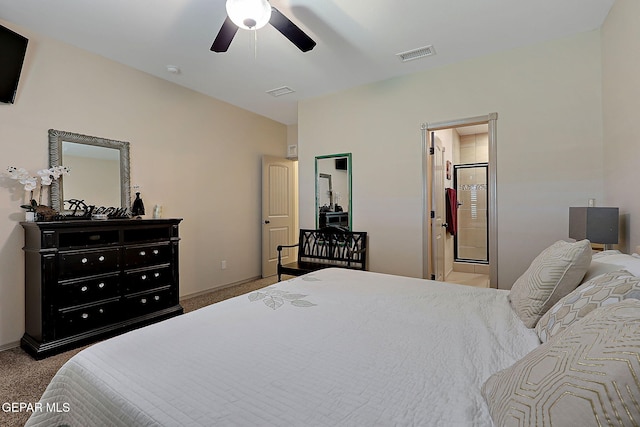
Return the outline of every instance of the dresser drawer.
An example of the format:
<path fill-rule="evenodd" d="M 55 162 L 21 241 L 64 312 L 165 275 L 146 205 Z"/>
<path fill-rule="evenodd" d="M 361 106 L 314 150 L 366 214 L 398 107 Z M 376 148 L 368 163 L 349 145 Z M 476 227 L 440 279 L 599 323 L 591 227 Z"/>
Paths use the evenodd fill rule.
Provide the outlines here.
<path fill-rule="evenodd" d="M 170 265 L 163 265 L 163 266 L 125 271 L 124 283 L 125 287 L 124 291 L 126 294 L 133 293 L 169 285 L 173 284 L 173 280 L 172 269 Z"/>
<path fill-rule="evenodd" d="M 171 307 L 177 304 L 177 299 L 173 290 L 167 287 L 159 289 L 156 289 L 150 292 L 140 293 L 133 295 L 126 296 L 124 299 L 125 312 L 127 317 L 133 317 L 145 314 Z"/>
<path fill-rule="evenodd" d="M 171 245 L 167 242 L 152 245 L 126 246 L 124 252 L 125 268 L 156 265 L 157 264 L 168 263 L 171 259 Z"/>
<path fill-rule="evenodd" d="M 113 272 L 119 269 L 119 249 L 95 249 L 97 250 L 86 251 L 60 252 L 59 275 L 60 279 L 78 278 L 98 274 Z"/>
<path fill-rule="evenodd" d="M 76 281 L 60 282 L 56 294 L 58 307 L 62 308 L 76 306 L 119 296 L 119 282 L 120 276 L 118 272 L 114 274 L 90 279 Z"/>
<path fill-rule="evenodd" d="M 117 245 L 119 241 L 119 232 L 117 229 L 107 230 L 101 229 L 103 230 L 80 231 L 60 232 L 59 235 L 59 247 L 63 248 L 80 247 L 86 247 L 112 245 Z"/>
<path fill-rule="evenodd" d="M 105 326 L 120 320 L 121 316 L 122 304 L 119 299 L 113 299 L 108 301 L 67 310 L 60 310 L 57 315 L 55 331 L 56 338 L 74 335 L 100 327 Z"/>

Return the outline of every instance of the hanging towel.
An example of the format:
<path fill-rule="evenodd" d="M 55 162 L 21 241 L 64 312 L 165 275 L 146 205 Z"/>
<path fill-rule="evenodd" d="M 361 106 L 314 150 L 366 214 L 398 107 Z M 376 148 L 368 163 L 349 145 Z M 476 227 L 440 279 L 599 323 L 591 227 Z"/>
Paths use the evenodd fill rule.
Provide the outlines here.
<path fill-rule="evenodd" d="M 447 225 L 446 230 L 453 236 L 455 236 L 457 232 L 457 197 L 456 190 L 452 188 L 446 188 L 446 219 Z"/>

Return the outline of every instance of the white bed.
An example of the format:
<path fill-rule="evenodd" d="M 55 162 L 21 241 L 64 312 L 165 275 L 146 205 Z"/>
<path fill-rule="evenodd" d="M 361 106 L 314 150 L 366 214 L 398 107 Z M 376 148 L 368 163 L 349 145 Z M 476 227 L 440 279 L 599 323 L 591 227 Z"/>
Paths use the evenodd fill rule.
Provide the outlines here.
<path fill-rule="evenodd" d="M 492 426 L 492 422 L 480 389 L 489 376 L 511 365 L 541 344 L 534 330 L 526 328 L 507 301 L 508 291 L 486 289 L 345 269 L 327 269 L 265 288 L 99 343 L 79 353 L 60 369 L 42 397 L 43 411 L 34 413 L 27 426 L 67 425 L 72 426 L 108 425 L 121 426 L 247 426 L 270 425 L 313 426 L 380 426 L 403 425 L 440 426 Z M 45 411 L 55 406 L 69 411 Z"/>

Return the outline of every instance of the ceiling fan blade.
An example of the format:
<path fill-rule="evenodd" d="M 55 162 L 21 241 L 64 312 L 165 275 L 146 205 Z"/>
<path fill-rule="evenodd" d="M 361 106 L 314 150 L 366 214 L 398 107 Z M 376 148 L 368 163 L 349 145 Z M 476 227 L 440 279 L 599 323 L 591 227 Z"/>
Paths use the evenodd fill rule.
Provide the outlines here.
<path fill-rule="evenodd" d="M 218 52 L 226 52 L 228 49 L 235 35 L 238 30 L 238 26 L 233 23 L 228 16 L 227 16 L 210 49 L 211 51 Z"/>
<path fill-rule="evenodd" d="M 306 52 L 312 49 L 316 46 L 316 42 L 314 41 L 305 33 L 291 21 L 274 7 L 272 7 L 271 17 L 269 23 L 274 27 L 295 45 L 302 51 Z"/>

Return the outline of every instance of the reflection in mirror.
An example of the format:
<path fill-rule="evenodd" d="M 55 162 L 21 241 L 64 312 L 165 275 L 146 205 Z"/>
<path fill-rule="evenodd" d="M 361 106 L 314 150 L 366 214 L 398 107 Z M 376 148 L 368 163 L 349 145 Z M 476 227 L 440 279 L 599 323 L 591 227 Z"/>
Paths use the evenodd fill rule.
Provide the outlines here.
<path fill-rule="evenodd" d="M 49 158 L 51 166 L 63 165 L 70 169 L 70 174 L 52 183 L 51 190 L 51 206 L 59 212 L 65 212 L 64 201 L 72 199 L 83 200 L 88 205 L 121 208 L 128 208 L 130 203 L 129 166 L 129 142 L 119 141 L 54 130 L 49 130 Z"/>
<path fill-rule="evenodd" d="M 322 228 L 328 226 L 341 226 L 351 229 L 352 225 L 352 212 L 351 205 L 352 201 L 351 192 L 351 153 L 346 153 L 321 156 L 315 157 L 316 185 L 316 228 Z"/>

